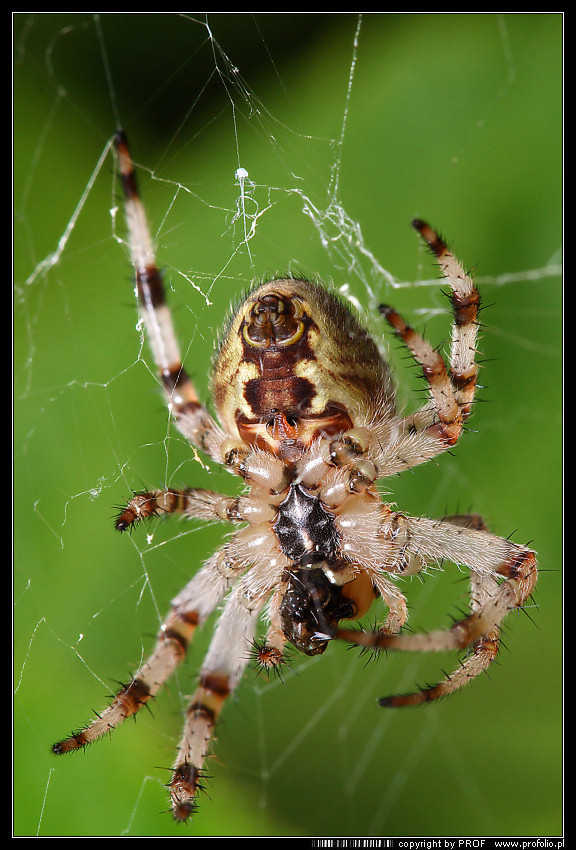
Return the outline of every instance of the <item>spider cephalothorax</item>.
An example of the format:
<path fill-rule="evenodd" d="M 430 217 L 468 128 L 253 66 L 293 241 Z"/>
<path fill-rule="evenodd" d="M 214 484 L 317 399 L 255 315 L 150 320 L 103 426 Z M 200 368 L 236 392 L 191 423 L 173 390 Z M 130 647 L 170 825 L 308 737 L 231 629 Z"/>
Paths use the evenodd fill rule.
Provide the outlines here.
<path fill-rule="evenodd" d="M 216 418 L 202 405 L 182 364 L 124 134 L 119 131 L 116 141 L 139 304 L 160 380 L 178 428 L 193 445 L 243 480 L 244 490 L 235 498 L 198 488 L 157 490 L 136 494 L 115 519 L 118 531 L 130 530 L 145 518 L 175 513 L 239 525 L 174 599 L 149 658 L 92 723 L 53 746 L 56 754 L 82 748 L 134 714 L 156 694 L 183 658 L 196 628 L 219 604 L 223 606 L 187 715 L 170 785 L 174 817 L 184 821 L 194 810 L 213 731 L 224 702 L 237 685 L 251 656 L 265 669 L 276 672 L 284 662 L 286 643 L 311 656 L 325 651 L 330 641 L 341 639 L 376 652 L 386 648 L 420 651 L 468 649 L 465 659 L 437 685 L 379 701 L 386 706 L 417 705 L 453 692 L 484 671 L 497 655 L 500 625 L 509 610 L 524 605 L 537 580 L 536 560 L 532 550 L 488 533 L 480 517 L 469 515 L 433 519 L 409 517 L 381 500 L 377 480 L 394 475 L 443 453 L 458 441 L 475 395 L 479 296 L 475 285 L 437 234 L 421 220 L 413 223 L 434 254 L 450 288 L 453 322 L 448 363 L 389 306 L 379 310 L 422 368 L 430 399 L 413 413 L 399 414 L 389 367 L 366 329 L 347 305 L 321 284 L 285 276 L 254 287 L 235 311 L 222 338 L 215 361 L 212 384 Z M 445 559 L 470 569 L 470 613 L 447 630 L 420 634 L 400 634 L 407 617 L 406 600 L 397 581 Z M 372 629 L 353 628 L 350 622 L 365 615 L 377 598 L 383 602 L 383 615 Z M 264 635 L 256 635 L 262 618 L 267 623 Z"/>

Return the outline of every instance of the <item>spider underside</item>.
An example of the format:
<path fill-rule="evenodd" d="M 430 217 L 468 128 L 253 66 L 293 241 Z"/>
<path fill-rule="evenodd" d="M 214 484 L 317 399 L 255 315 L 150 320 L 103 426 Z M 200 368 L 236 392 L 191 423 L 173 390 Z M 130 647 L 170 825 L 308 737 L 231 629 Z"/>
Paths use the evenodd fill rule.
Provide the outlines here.
<path fill-rule="evenodd" d="M 524 605 L 537 581 L 535 552 L 489 533 L 480 517 L 468 515 L 432 519 L 408 516 L 382 501 L 375 483 L 433 458 L 455 446 L 472 409 L 477 381 L 478 290 L 441 238 L 422 220 L 412 223 L 431 250 L 450 289 L 453 322 L 448 363 L 390 307 L 382 305 L 379 311 L 422 369 L 429 390 L 427 403 L 408 416 L 397 412 L 393 379 L 377 345 L 347 305 L 323 285 L 286 276 L 254 287 L 235 312 L 221 340 L 212 377 L 215 418 L 201 402 L 183 366 L 125 136 L 117 132 L 116 148 L 140 310 L 165 396 L 180 432 L 196 447 L 244 481 L 243 494 L 234 498 L 199 488 L 158 490 L 134 494 L 115 521 L 118 531 L 132 530 L 143 518 L 175 513 L 193 518 L 218 519 L 238 527 L 174 599 L 148 659 L 93 722 L 52 747 L 58 754 L 80 749 L 136 714 L 161 688 L 184 657 L 196 629 L 219 605 L 224 604 L 190 704 L 169 785 L 174 818 L 184 822 L 195 810 L 215 725 L 225 702 L 238 683 L 251 656 L 265 671 L 280 672 L 288 645 L 309 655 L 321 654 L 337 638 L 376 652 L 383 649 L 416 651 L 467 650 L 466 658 L 436 686 L 381 699 L 381 706 L 414 706 L 451 694 L 487 669 L 498 653 L 500 625 L 510 610 Z M 448 629 L 424 634 L 403 634 L 408 604 L 396 581 L 444 560 L 470 568 L 470 613 Z M 360 629 L 352 623 L 367 613 L 376 597 L 384 601 L 388 614 L 374 629 Z M 260 620 L 267 622 L 266 635 L 256 637 Z"/>

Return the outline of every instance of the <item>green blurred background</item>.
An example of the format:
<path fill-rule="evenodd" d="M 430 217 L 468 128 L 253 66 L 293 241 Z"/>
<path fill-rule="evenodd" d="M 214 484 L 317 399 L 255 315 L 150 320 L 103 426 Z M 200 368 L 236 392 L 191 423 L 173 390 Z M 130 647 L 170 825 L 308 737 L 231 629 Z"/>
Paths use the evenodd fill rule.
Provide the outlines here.
<path fill-rule="evenodd" d="M 555 835 L 562 833 L 562 722 L 561 471 L 562 17 L 558 14 L 365 14 L 358 32 L 356 14 L 174 14 L 52 14 L 14 15 L 15 462 L 14 834 L 46 836 Z M 184 708 L 211 631 L 204 629 L 185 664 L 151 710 L 84 753 L 56 760 L 50 744 L 86 721 L 149 650 L 168 603 L 222 538 L 222 528 L 167 521 L 119 538 L 111 529 L 113 510 L 135 489 L 166 484 L 206 486 L 234 493 L 235 481 L 217 468 L 205 469 L 169 424 L 137 327 L 127 254 L 116 237 L 124 235 L 112 154 L 96 169 L 119 120 L 129 134 L 189 370 L 205 395 L 215 339 L 228 308 L 251 279 L 289 270 L 322 277 L 347 290 L 367 312 L 378 338 L 388 338 L 373 309 L 380 299 L 392 304 L 439 345 L 448 338 L 449 319 L 431 261 L 409 226 L 414 215 L 431 220 L 475 273 L 484 296 L 483 389 L 469 430 L 455 452 L 386 484 L 400 509 L 418 516 L 478 510 L 496 533 L 536 547 L 543 568 L 532 610 L 508 619 L 500 663 L 457 697 L 422 709 L 386 712 L 375 705 L 378 697 L 436 679 L 457 660 L 450 657 L 392 656 L 370 664 L 340 644 L 318 659 L 296 659 L 283 684 L 248 673 L 222 719 L 205 800 L 189 826 L 176 826 L 166 812 L 166 783 Z M 453 567 L 406 586 L 414 629 L 444 626 L 464 603 L 465 577 Z M 418 404 L 422 382 L 395 343 L 390 350 L 406 403 Z M 237 167 L 245 167 L 253 183 L 239 217 Z M 246 244 L 243 229 L 254 222 L 256 235 Z"/>

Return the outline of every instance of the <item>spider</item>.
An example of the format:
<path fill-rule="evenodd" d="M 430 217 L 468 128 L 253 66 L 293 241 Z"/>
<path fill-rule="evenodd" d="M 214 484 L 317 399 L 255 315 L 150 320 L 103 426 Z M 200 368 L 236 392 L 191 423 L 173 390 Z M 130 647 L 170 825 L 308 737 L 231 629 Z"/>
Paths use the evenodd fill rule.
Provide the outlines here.
<path fill-rule="evenodd" d="M 155 696 L 183 659 L 196 629 L 218 606 L 223 605 L 186 717 L 169 786 L 173 816 L 183 822 L 195 811 L 216 724 L 224 704 L 238 684 L 251 657 L 267 673 L 281 672 L 288 644 L 307 655 L 323 654 L 331 640 L 341 640 L 376 653 L 382 650 L 433 651 L 468 650 L 456 670 L 435 685 L 380 699 L 381 706 L 411 706 L 433 701 L 459 689 L 488 668 L 498 654 L 500 625 L 510 610 L 523 606 L 536 585 L 537 567 L 533 550 L 489 533 L 479 515 L 460 515 L 434 519 L 409 516 L 381 500 L 376 482 L 429 460 L 455 446 L 472 409 L 477 381 L 476 353 L 480 299 L 473 281 L 434 230 L 419 219 L 412 223 L 432 252 L 448 285 L 453 317 L 449 363 L 389 306 L 381 305 L 379 311 L 421 367 L 430 394 L 426 403 L 408 416 L 397 411 L 392 373 L 373 339 L 348 306 L 324 286 L 310 280 L 282 277 L 253 287 L 231 317 L 215 358 L 211 386 L 217 418 L 202 404 L 182 363 L 124 131 L 117 131 L 115 144 L 140 310 L 166 400 L 178 428 L 191 444 L 243 480 L 244 492 L 234 498 L 201 488 L 155 490 L 135 494 L 117 516 L 114 527 L 123 533 L 148 518 L 168 514 L 223 521 L 240 526 L 205 563 L 173 601 L 150 656 L 93 721 L 52 747 L 57 755 L 80 749 L 133 716 Z M 470 568 L 470 612 L 449 628 L 424 634 L 401 632 L 407 620 L 407 602 L 396 581 L 445 560 Z M 355 624 L 379 597 L 386 605 L 386 616 L 370 631 Z M 256 631 L 261 618 L 267 624 L 262 637 Z"/>

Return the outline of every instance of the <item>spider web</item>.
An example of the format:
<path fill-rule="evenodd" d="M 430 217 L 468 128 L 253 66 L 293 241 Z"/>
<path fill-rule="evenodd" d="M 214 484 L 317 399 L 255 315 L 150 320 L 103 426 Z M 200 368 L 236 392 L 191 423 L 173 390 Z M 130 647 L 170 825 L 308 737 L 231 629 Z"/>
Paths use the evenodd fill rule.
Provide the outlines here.
<path fill-rule="evenodd" d="M 410 218 L 422 216 L 441 229 L 475 271 L 487 308 L 482 346 L 488 385 L 462 449 L 389 484 L 390 499 L 408 513 L 435 515 L 472 510 L 483 513 L 496 533 L 534 543 L 552 571 L 559 563 L 561 405 L 560 170 L 561 17 L 557 15 L 325 14 L 106 15 L 99 17 L 52 14 L 15 17 L 15 578 L 15 835 L 542 835 L 560 833 L 559 724 L 560 660 L 558 573 L 549 572 L 537 599 L 539 610 L 511 624 L 501 667 L 457 698 L 419 712 L 382 712 L 375 699 L 439 677 L 455 658 L 393 657 L 370 661 L 338 645 L 318 659 L 294 659 L 282 678 L 268 681 L 248 671 L 219 728 L 207 796 L 185 833 L 166 816 L 166 782 L 185 706 L 210 635 L 211 621 L 152 710 L 77 758 L 54 761 L 48 746 L 103 705 L 107 694 L 145 658 L 171 599 L 222 538 L 221 527 L 165 521 L 120 538 L 111 532 L 112 507 L 142 487 L 195 485 L 235 493 L 232 478 L 192 452 L 171 426 L 136 315 L 110 136 L 120 123 L 129 133 L 186 364 L 204 398 L 208 396 L 208 367 L 224 316 L 251 280 L 291 271 L 331 281 L 361 312 L 392 360 L 403 404 L 418 404 L 423 386 L 405 354 L 387 340 L 374 307 L 390 301 L 438 345 L 445 344 L 450 323 L 434 267 L 409 228 Z M 406 585 L 414 629 L 439 627 L 465 605 L 466 576 L 451 567 Z M 540 692 L 518 710 L 538 666 Z M 529 791 L 532 772 L 541 776 L 538 806 Z"/>

